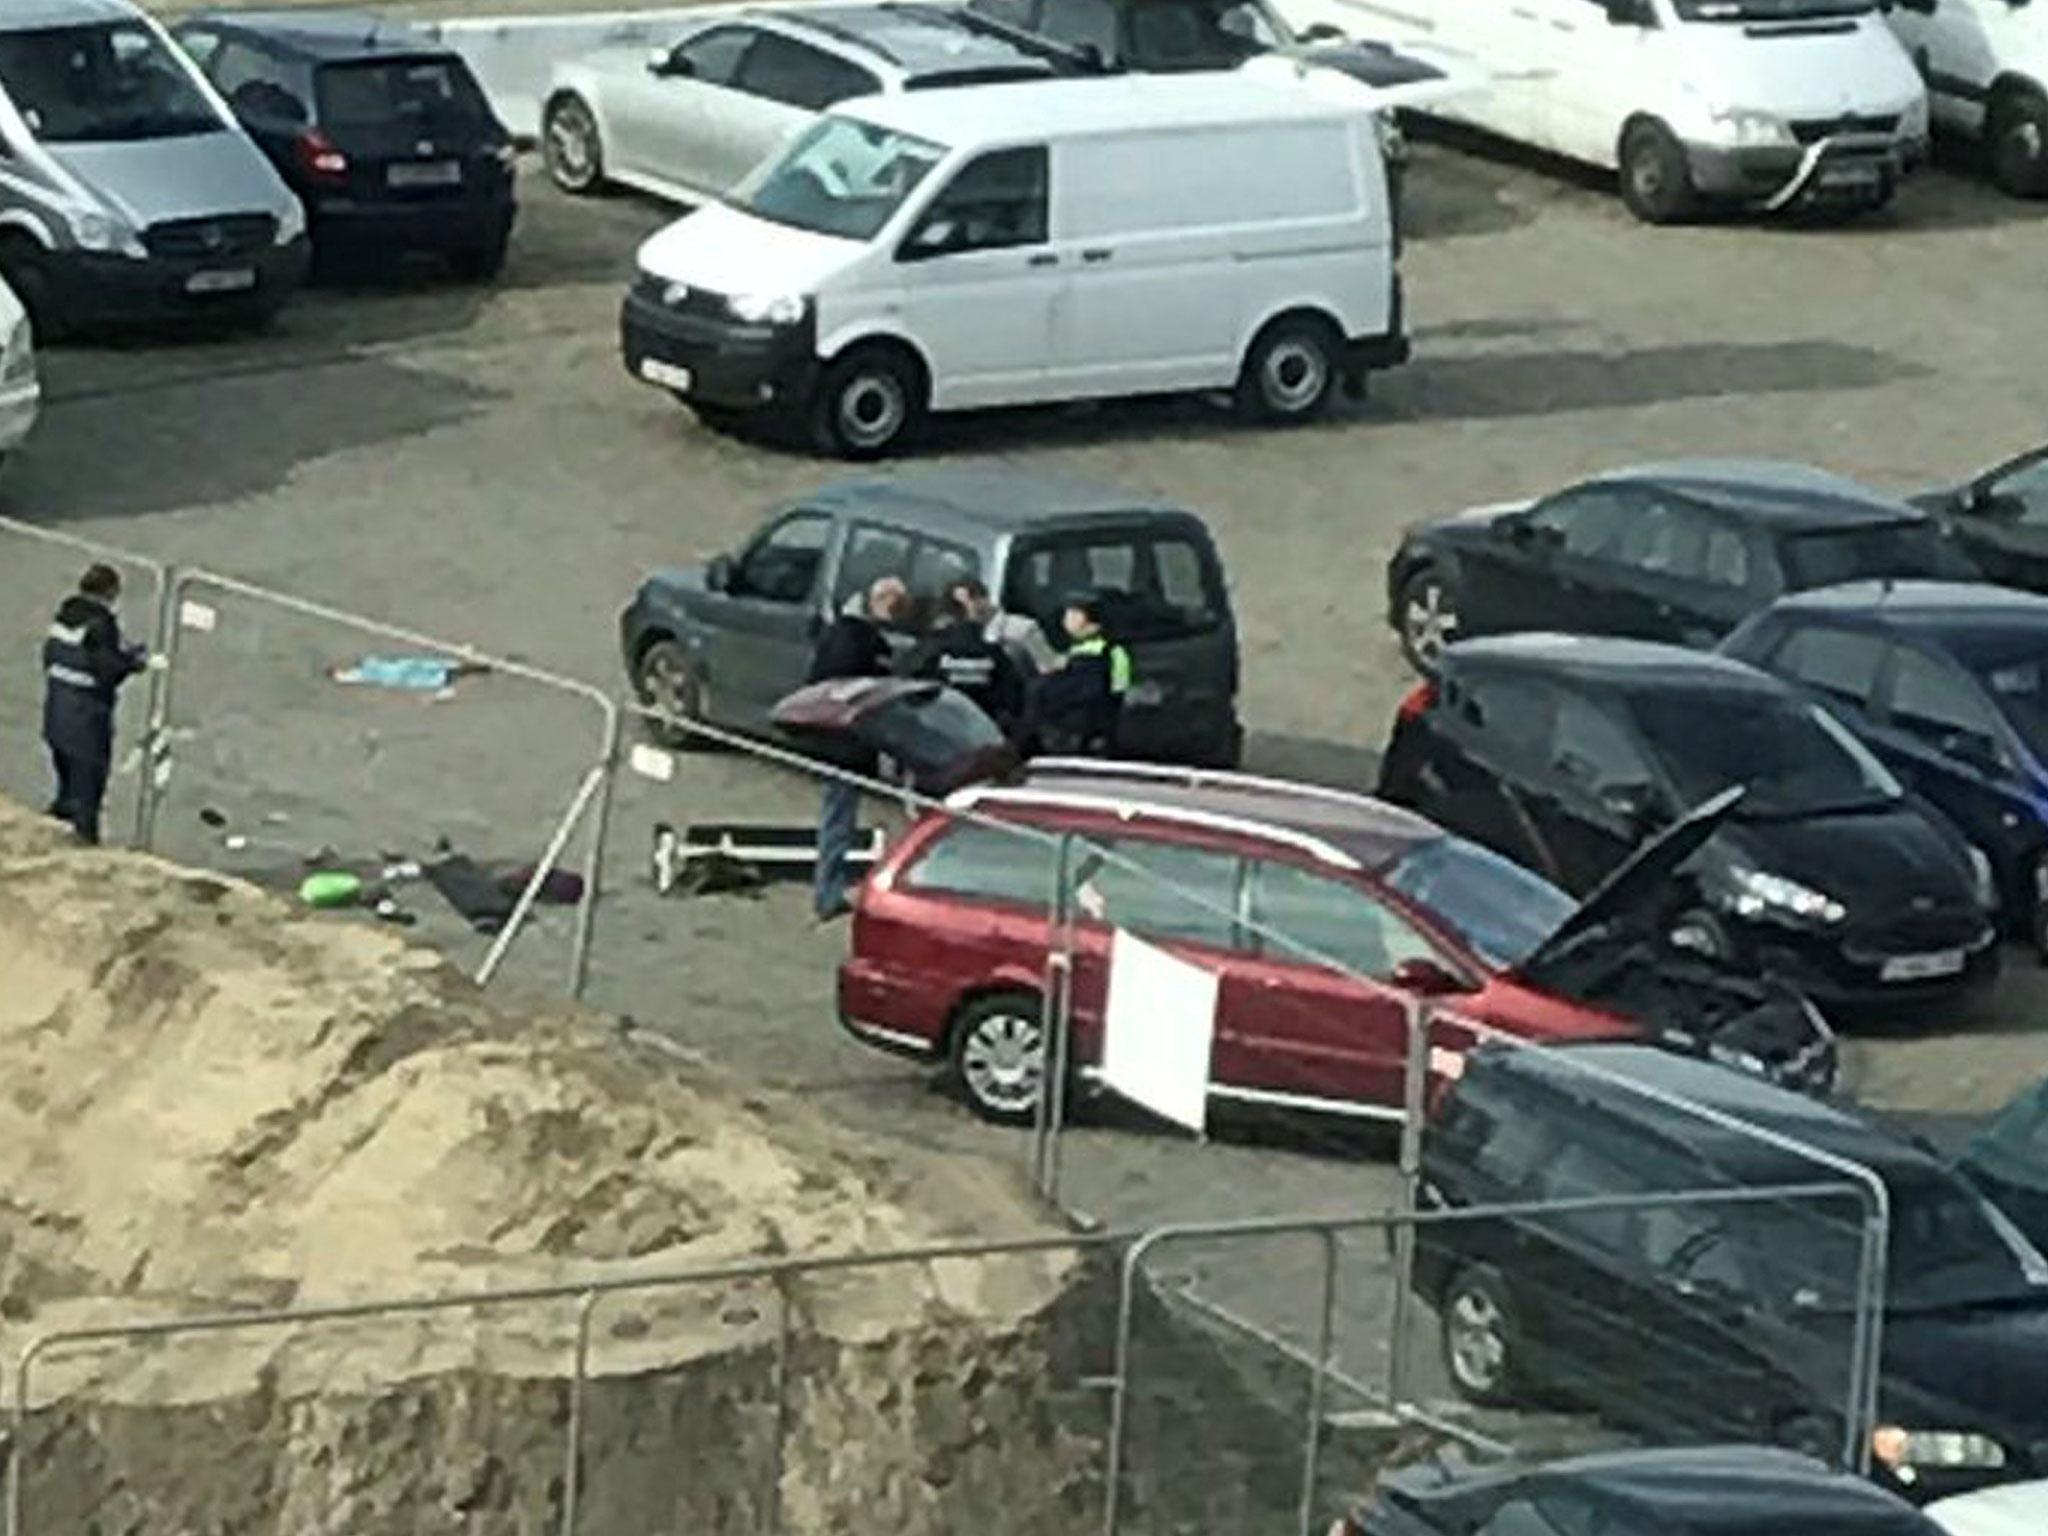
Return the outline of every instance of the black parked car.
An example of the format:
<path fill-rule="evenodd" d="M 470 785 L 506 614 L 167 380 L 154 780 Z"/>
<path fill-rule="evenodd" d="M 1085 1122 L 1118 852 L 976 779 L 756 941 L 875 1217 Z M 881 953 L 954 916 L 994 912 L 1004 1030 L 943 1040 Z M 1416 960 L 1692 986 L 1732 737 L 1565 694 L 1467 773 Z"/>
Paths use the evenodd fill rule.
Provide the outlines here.
<path fill-rule="evenodd" d="M 1884 1181 L 1889 1211 L 1878 1421 L 1871 1442 L 1878 1477 L 1916 1502 L 2048 1470 L 2048 1261 L 1932 1152 L 1849 1111 L 1716 1065 L 1634 1044 L 1575 1044 L 1542 1049 L 1488 1046 L 1469 1054 L 1424 1129 L 1420 1186 L 1425 1210 L 1706 1190 L 1832 1185 L 1842 1180 L 1793 1146 L 1862 1165 Z M 1620 1424 L 1648 1426 L 1661 1436 L 1766 1440 L 1840 1462 L 1848 1446 L 1844 1414 L 1864 1217 L 1848 1196 L 1699 1204 L 1655 1203 L 1424 1223 L 1418 1233 L 1415 1285 L 1438 1315 L 1447 1370 L 1461 1394 L 1486 1404 L 1562 1392 Z"/>
<path fill-rule="evenodd" d="M 1912 502 L 1937 516 L 1949 536 L 1992 581 L 2039 592 L 2048 592 L 2048 447 L 2042 447 L 1994 467 L 1963 484 L 1914 496 Z"/>
<path fill-rule="evenodd" d="M 2024 1090 L 1989 1122 L 1966 1146 L 1958 1164 L 1960 1171 L 2005 1213 L 2037 1247 L 2048 1249 L 2048 1080 Z"/>
<path fill-rule="evenodd" d="M 1945 543 L 1931 516 L 1829 473 L 1790 464 L 1701 461 L 1621 469 L 1533 501 L 1480 508 L 1411 527 L 1388 567 L 1389 618 L 1412 665 L 1428 673 L 1442 647 L 1453 639 L 1534 629 L 1568 629 L 1708 646 L 1779 594 L 1868 577 L 1972 576 L 1968 562 Z"/>
<path fill-rule="evenodd" d="M 306 207 L 316 257 L 415 250 L 441 254 L 465 278 L 494 277 L 503 266 L 516 213 L 513 142 L 460 56 L 403 25 L 360 12 L 304 11 L 277 13 L 220 13 L 193 17 L 174 32 Z"/>
<path fill-rule="evenodd" d="M 1380 793 L 1583 894 L 1649 836 L 1701 802 L 1736 785 L 1745 792 L 1731 819 L 1683 869 L 1682 908 L 1672 920 L 1671 941 L 1756 973 L 1776 975 L 1828 1007 L 1922 999 L 1988 980 L 1997 966 L 1991 868 L 1942 817 L 1917 799 L 1834 717 L 1767 673 L 1715 654 L 1635 641 L 1535 634 L 1461 643 L 1444 652 L 1437 681 L 1419 688 L 1401 710 L 1382 765 Z"/>
<path fill-rule="evenodd" d="M 1334 1527 L 1331 1536 L 1941 1536 L 1941 1527 L 1898 1497 L 1805 1456 L 1770 1446 L 1742 1445 L 1609 1452 L 1550 1463 L 1454 1471 L 1438 1462 L 1407 1467 L 1382 1479 L 1377 1497 Z"/>
<path fill-rule="evenodd" d="M 2048 598 L 1985 584 L 1865 582 L 1783 599 L 1724 641 L 1723 651 L 1801 685 L 1820 697 L 1909 787 L 1940 809 L 1992 864 L 2007 928 L 2030 936 L 2048 955 Z"/>

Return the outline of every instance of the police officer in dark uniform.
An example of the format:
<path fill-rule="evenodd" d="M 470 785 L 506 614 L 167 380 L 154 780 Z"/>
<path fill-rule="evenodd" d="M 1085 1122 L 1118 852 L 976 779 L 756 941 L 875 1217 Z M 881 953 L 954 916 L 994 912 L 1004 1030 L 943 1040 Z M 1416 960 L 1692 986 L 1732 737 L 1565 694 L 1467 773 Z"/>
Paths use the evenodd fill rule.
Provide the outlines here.
<path fill-rule="evenodd" d="M 1031 728 L 1042 750 L 1105 757 L 1115 755 L 1122 708 L 1134 681 L 1131 653 L 1108 632 L 1108 604 L 1100 593 L 1084 593 L 1068 601 L 1061 623 L 1070 643 L 1057 669 L 1038 678 L 1031 691 Z"/>
<path fill-rule="evenodd" d="M 943 595 L 943 611 L 934 627 L 906 656 L 898 669 L 901 675 L 940 682 L 970 698 L 1006 735 L 1014 735 L 1021 723 L 1025 701 L 1025 681 L 1007 648 L 985 637 L 985 624 L 977 615 L 980 600 L 988 595 L 980 582 L 972 579 L 953 583 Z"/>
<path fill-rule="evenodd" d="M 76 592 L 63 600 L 48 630 L 42 656 L 45 675 L 44 738 L 52 757 L 58 787 L 49 814 L 71 824 L 82 842 L 96 845 L 100 839 L 100 815 L 112 764 L 115 703 L 120 685 L 148 664 L 146 649 L 125 644 L 113 609 L 120 592 L 119 573 L 105 564 L 94 564 L 83 574 Z"/>

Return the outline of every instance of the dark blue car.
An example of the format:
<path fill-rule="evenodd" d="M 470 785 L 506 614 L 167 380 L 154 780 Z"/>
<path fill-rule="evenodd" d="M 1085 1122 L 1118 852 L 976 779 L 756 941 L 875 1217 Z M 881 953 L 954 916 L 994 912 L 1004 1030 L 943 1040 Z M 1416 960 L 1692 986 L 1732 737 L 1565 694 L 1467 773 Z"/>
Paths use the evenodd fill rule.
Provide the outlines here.
<path fill-rule="evenodd" d="M 1939 808 L 1992 863 L 2006 924 L 2048 952 L 2048 597 L 1985 584 L 1873 580 L 1785 597 L 1741 626 L 1723 643 L 1723 651 L 1808 689 L 1827 703 L 1908 786 Z"/>

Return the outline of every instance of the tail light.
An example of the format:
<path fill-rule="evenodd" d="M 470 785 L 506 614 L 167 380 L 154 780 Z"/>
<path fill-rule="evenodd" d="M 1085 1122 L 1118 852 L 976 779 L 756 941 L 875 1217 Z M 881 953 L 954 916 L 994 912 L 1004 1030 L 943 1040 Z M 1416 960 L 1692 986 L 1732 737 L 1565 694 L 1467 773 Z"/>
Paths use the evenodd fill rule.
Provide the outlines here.
<path fill-rule="evenodd" d="M 1425 681 L 1412 688 L 1402 699 L 1397 707 L 1397 719 L 1402 722 L 1413 721 L 1429 710 L 1436 702 L 1436 689 L 1434 683 Z"/>
<path fill-rule="evenodd" d="M 324 181 L 337 181 L 345 177 L 349 169 L 349 160 L 319 129 L 310 129 L 301 133 L 295 142 L 296 157 L 301 169 L 314 179 Z"/>

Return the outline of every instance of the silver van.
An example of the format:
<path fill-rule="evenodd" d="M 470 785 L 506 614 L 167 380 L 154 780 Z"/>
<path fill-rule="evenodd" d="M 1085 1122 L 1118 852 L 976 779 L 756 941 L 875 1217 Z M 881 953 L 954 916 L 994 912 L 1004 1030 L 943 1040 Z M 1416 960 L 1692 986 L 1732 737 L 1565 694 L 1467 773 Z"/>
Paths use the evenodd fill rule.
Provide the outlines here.
<path fill-rule="evenodd" d="M 41 341 L 88 321 L 95 327 L 210 313 L 244 324 L 266 321 L 303 279 L 309 255 L 302 207 L 193 64 L 156 22 L 126 0 L 5 0 L 0 5 L 0 273 L 29 308 Z"/>

